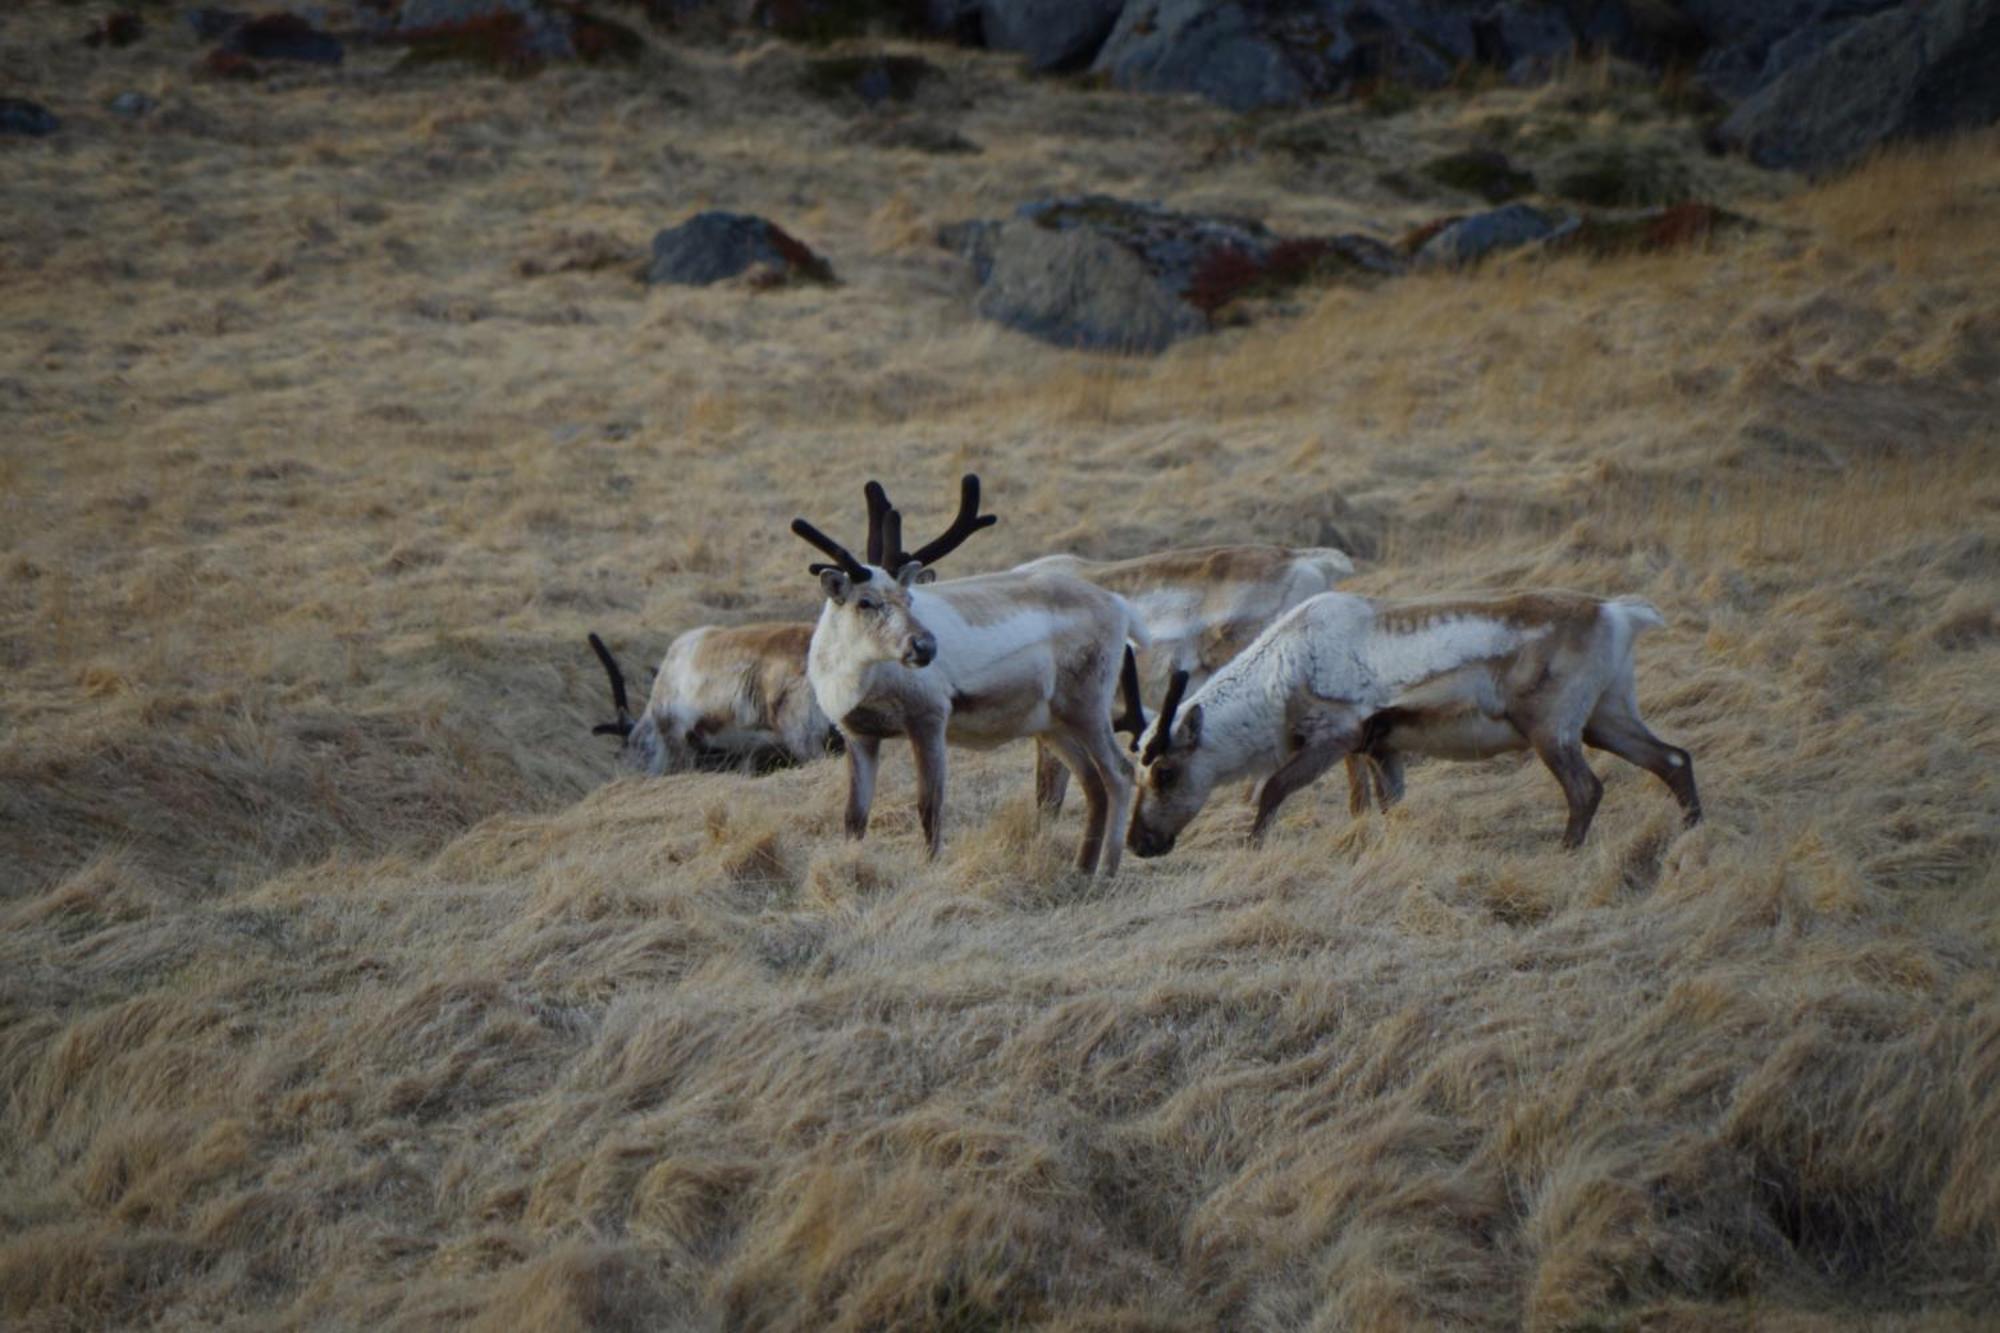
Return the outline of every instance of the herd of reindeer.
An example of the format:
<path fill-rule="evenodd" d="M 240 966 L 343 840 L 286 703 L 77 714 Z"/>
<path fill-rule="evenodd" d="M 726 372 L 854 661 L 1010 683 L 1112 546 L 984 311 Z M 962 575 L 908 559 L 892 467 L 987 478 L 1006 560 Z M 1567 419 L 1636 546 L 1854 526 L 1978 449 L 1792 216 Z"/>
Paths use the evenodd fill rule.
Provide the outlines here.
<path fill-rule="evenodd" d="M 1674 794 L 1689 826 L 1702 817 L 1690 756 L 1649 731 L 1637 709 L 1632 645 L 1640 633 L 1665 621 L 1645 599 L 1547 592 L 1408 600 L 1375 599 L 1332 590 L 1354 567 L 1340 550 L 1250 545 L 1180 549 L 1109 563 L 1056 554 L 1004 571 L 939 581 L 933 567 L 997 517 L 981 514 L 979 478 L 964 476 L 955 521 L 915 552 L 903 549 L 901 515 L 878 482 L 868 482 L 865 560 L 802 518 L 791 529 L 828 558 L 811 566 L 825 599 L 817 622 L 694 628 L 669 646 L 644 711 L 634 717 L 618 662 L 595 633 L 589 639 L 609 676 L 618 719 L 594 730 L 622 737 L 627 762 L 650 774 L 729 763 L 802 762 L 844 751 L 848 773 L 847 834 L 865 836 L 883 739 L 906 736 L 914 752 L 919 820 L 932 857 L 942 846 L 947 745 L 988 748 L 1028 737 L 1038 741 L 1037 798 L 1043 812 L 1058 812 L 1073 773 L 1088 807 L 1077 868 L 1113 875 L 1125 845 L 1142 858 L 1165 854 L 1219 785 L 1251 781 L 1257 840 L 1287 797 L 1345 760 L 1351 811 L 1388 806 L 1403 794 L 1405 755 L 1474 760 L 1531 748 L 1557 778 L 1569 806 L 1563 846 L 1581 845 L 1603 792 L 1583 747 L 1606 750 L 1657 775 Z"/>

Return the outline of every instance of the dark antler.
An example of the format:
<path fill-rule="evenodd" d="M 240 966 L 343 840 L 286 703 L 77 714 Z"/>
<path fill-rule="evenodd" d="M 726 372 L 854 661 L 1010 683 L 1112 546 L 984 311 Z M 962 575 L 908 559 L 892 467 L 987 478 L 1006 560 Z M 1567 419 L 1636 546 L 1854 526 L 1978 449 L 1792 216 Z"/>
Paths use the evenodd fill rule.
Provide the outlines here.
<path fill-rule="evenodd" d="M 866 550 L 868 564 L 885 568 L 885 558 L 894 556 L 894 551 L 885 552 L 882 526 L 883 518 L 890 508 L 890 503 L 883 487 L 878 481 L 871 480 L 863 487 L 868 519 Z"/>
<path fill-rule="evenodd" d="M 624 677 L 615 659 L 599 636 L 593 632 L 588 635 L 590 645 L 607 672 L 618 717 L 615 722 L 597 724 L 592 730 L 594 735 L 608 735 L 629 736 L 634 727 Z"/>
<path fill-rule="evenodd" d="M 845 573 L 856 583 L 868 581 L 871 577 L 869 569 L 857 560 L 849 551 L 802 518 L 795 518 L 790 526 L 792 532 L 832 558 Z M 813 572 L 817 573 L 821 567 L 815 567 Z"/>
<path fill-rule="evenodd" d="M 898 571 L 911 560 L 911 555 L 902 549 L 902 517 L 899 510 L 891 507 L 884 511 L 880 525 L 880 533 L 884 554 L 878 564 L 893 571 Z"/>
<path fill-rule="evenodd" d="M 1155 728 L 1142 756 L 1142 761 L 1149 763 L 1158 758 L 1166 749 L 1175 717 L 1189 681 L 1189 672 L 1183 669 L 1173 673 Z"/>
<path fill-rule="evenodd" d="M 1124 731 L 1132 736 L 1131 748 L 1136 749 L 1138 737 L 1143 733 L 1146 723 L 1142 705 L 1136 659 L 1133 648 L 1128 644 L 1125 648 L 1120 677 L 1120 686 L 1126 710 L 1113 721 L 1113 733 Z"/>
<path fill-rule="evenodd" d="M 977 475 L 968 473 L 962 478 L 960 508 L 950 527 L 940 536 L 911 554 L 908 559 L 930 565 L 954 551 L 974 533 L 998 522 L 997 515 L 979 515 L 980 497 L 980 483 Z"/>

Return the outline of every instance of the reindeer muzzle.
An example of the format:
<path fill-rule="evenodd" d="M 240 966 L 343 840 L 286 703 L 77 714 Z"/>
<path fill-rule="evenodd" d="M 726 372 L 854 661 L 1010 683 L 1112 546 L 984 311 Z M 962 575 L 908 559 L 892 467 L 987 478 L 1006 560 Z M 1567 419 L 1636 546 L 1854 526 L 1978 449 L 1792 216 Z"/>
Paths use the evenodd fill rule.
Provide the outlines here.
<path fill-rule="evenodd" d="M 912 637 L 902 662 L 906 667 L 921 668 L 927 666 L 936 658 L 937 646 L 934 636 L 928 633 L 923 633 Z"/>

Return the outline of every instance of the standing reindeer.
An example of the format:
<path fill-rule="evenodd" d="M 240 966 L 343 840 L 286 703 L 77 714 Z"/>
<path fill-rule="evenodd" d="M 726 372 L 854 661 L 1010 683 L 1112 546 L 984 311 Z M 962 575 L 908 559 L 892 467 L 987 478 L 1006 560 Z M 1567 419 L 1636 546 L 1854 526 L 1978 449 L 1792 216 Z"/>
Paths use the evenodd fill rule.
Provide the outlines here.
<path fill-rule="evenodd" d="M 617 719 L 592 728 L 594 733 L 620 736 L 627 765 L 651 775 L 747 762 L 759 768 L 805 762 L 840 748 L 840 736 L 817 705 L 807 677 L 806 662 L 813 627 L 810 623 L 769 623 L 729 627 L 703 626 L 680 634 L 667 649 L 644 712 L 635 719 L 630 712 L 624 674 L 603 641 L 594 632 L 588 639 L 609 677 Z"/>
<path fill-rule="evenodd" d="M 1569 805 L 1563 847 L 1581 845 L 1603 790 L 1583 755 L 1584 744 L 1609 751 L 1656 774 L 1674 793 L 1690 826 L 1702 817 L 1690 755 L 1652 735 L 1638 715 L 1632 648 L 1639 633 L 1665 623 L 1657 610 L 1640 598 L 1603 599 L 1560 593 L 1396 603 L 1331 592 L 1306 601 L 1272 626 L 1181 706 L 1189 676 L 1177 672 L 1161 711 L 1142 737 L 1139 791 L 1127 840 L 1143 858 L 1167 853 L 1217 783 L 1268 772 L 1251 834 L 1258 839 L 1285 798 L 1350 753 L 1368 754 L 1378 767 L 1384 805 L 1401 796 L 1403 753 L 1471 760 L 1531 747 L 1557 777 Z"/>
<path fill-rule="evenodd" d="M 1079 870 L 1115 874 L 1131 789 L 1130 768 L 1111 731 L 1112 704 L 1127 640 L 1144 632 L 1124 599 L 1066 574 L 1016 571 L 924 585 L 925 568 L 998 519 L 979 515 L 979 479 L 964 477 L 958 516 L 941 537 L 911 553 L 901 550 L 901 517 L 874 482 L 869 486 L 869 534 L 866 564 L 802 518 L 791 529 L 835 562 L 815 565 L 826 600 L 808 654 L 808 675 L 822 707 L 845 735 L 850 783 L 845 827 L 852 838 L 865 836 L 882 738 L 908 736 L 916 764 L 919 814 L 930 856 L 941 850 L 947 743 L 985 749 L 1028 736 L 1045 740 L 1076 774 L 1087 799 L 1086 831 L 1076 859 Z"/>
<path fill-rule="evenodd" d="M 1353 562 L 1344 552 L 1330 548 L 1290 548 L 1271 544 L 1176 549 L 1119 561 L 1094 561 L 1067 554 L 1049 555 L 1017 567 L 1016 572 L 1061 572 L 1123 596 L 1139 615 L 1151 644 L 1137 662 L 1143 695 L 1158 701 L 1175 671 L 1184 671 L 1196 687 L 1235 656 L 1278 616 L 1311 596 L 1331 590 L 1340 579 L 1353 573 Z M 1038 745 L 1036 775 L 1037 805 L 1051 815 L 1061 809 L 1069 772 L 1046 745 Z M 1135 739 L 1143 720 L 1131 728 Z"/>

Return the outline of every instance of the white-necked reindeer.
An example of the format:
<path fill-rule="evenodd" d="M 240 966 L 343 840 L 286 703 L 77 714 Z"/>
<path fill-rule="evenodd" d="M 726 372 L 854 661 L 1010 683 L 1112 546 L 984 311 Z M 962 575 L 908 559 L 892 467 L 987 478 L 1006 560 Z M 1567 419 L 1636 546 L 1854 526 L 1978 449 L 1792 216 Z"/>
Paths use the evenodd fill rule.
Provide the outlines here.
<path fill-rule="evenodd" d="M 1604 600 L 1566 592 L 1402 603 L 1329 592 L 1295 607 L 1181 705 L 1188 678 L 1177 675 L 1160 712 L 1142 738 L 1138 797 L 1127 840 L 1140 857 L 1166 853 L 1218 783 L 1267 773 L 1251 836 L 1260 837 L 1282 801 L 1348 754 L 1367 755 L 1378 768 L 1384 806 L 1401 796 L 1403 753 L 1471 760 L 1530 747 L 1555 774 L 1568 802 L 1565 848 L 1581 845 L 1603 790 L 1583 755 L 1583 745 L 1610 751 L 1654 773 L 1673 791 L 1690 826 L 1702 817 L 1690 756 L 1653 735 L 1639 718 L 1634 681 L 1633 644 L 1640 632 L 1665 623 L 1657 610 L 1637 597 Z"/>
<path fill-rule="evenodd" d="M 911 554 L 901 550 L 901 518 L 872 482 L 869 489 L 870 527 L 867 564 L 801 518 L 791 528 L 836 563 L 814 566 L 826 598 L 809 650 L 808 675 L 821 705 L 845 736 L 850 783 L 845 827 L 856 838 L 865 835 L 882 739 L 907 735 L 915 758 L 920 819 L 931 856 L 941 849 L 947 743 L 985 749 L 1022 738 L 1043 738 L 1078 776 L 1089 808 L 1077 868 L 1115 874 L 1131 789 L 1130 767 L 1111 730 L 1112 705 L 1128 640 L 1144 632 L 1123 598 L 1065 574 L 1007 572 L 921 585 L 924 568 L 997 519 L 978 516 L 979 480 L 968 474 L 962 483 L 960 512 L 945 534 Z"/>
<path fill-rule="evenodd" d="M 762 768 L 787 763 L 803 763 L 839 749 L 840 737 L 818 706 L 807 677 L 807 654 L 813 630 L 812 623 L 764 623 L 730 627 L 703 626 L 678 635 L 667 648 L 644 711 L 636 718 L 631 715 L 623 672 L 603 641 L 593 632 L 588 640 L 609 676 L 617 720 L 593 727 L 594 733 L 620 736 L 627 765 L 650 774 L 750 764 Z"/>
<path fill-rule="evenodd" d="M 1336 549 L 1253 544 L 1176 549 L 1118 561 L 1094 561 L 1067 554 L 1045 556 L 1017 567 L 1017 572 L 1061 572 L 1124 596 L 1140 617 L 1151 644 L 1139 653 L 1138 668 L 1142 697 L 1156 702 L 1163 697 L 1173 673 L 1184 670 L 1195 688 L 1235 656 L 1281 614 L 1310 597 L 1328 591 L 1354 570 L 1350 557 Z M 1038 746 L 1036 776 L 1037 804 L 1051 814 L 1062 807 L 1068 771 L 1046 746 Z"/>

